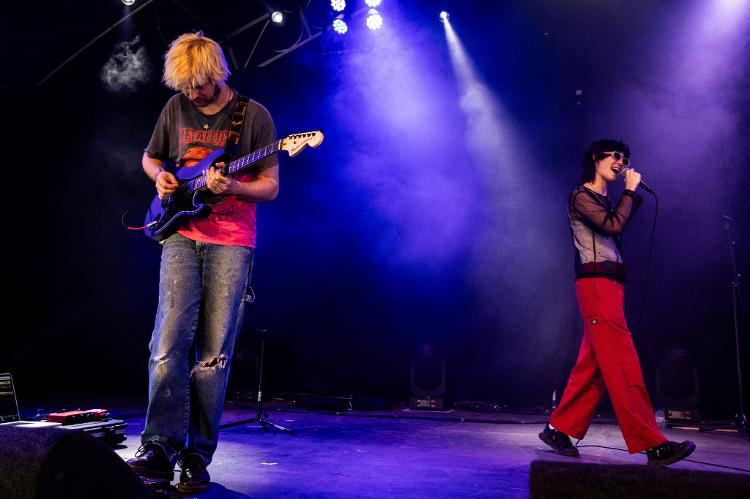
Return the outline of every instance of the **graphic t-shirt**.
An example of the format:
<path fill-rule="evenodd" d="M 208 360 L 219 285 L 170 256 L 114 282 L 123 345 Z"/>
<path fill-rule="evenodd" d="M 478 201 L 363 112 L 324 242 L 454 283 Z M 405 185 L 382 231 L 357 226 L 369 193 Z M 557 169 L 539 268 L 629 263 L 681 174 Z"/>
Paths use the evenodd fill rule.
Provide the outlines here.
<path fill-rule="evenodd" d="M 169 165 L 173 164 L 177 167 L 191 168 L 213 151 L 225 146 L 237 97 L 237 92 L 227 105 L 215 115 L 205 115 L 181 93 L 170 98 L 161 113 L 146 151 L 147 156 L 166 162 L 165 168 L 170 170 Z M 193 240 L 217 244 L 256 247 L 256 204 L 231 196 L 218 196 L 208 195 L 205 200 L 212 208 L 208 217 L 191 217 L 176 231 Z M 234 160 L 276 141 L 276 136 L 273 121 L 267 109 L 250 99 L 240 141 Z M 277 164 L 277 153 L 263 159 L 234 176 L 235 180 L 247 181 L 256 177 L 258 173 Z M 195 176 L 202 172 L 196 169 Z"/>

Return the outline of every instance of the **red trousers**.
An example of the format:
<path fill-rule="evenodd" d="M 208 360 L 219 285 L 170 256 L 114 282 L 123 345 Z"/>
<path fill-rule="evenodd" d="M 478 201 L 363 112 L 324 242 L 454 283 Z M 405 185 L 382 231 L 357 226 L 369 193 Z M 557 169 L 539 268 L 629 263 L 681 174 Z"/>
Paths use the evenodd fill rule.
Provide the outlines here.
<path fill-rule="evenodd" d="M 654 447 L 667 440 L 657 427 L 653 410 L 643 379 L 639 361 L 623 312 L 624 285 L 608 278 L 580 278 L 576 282 L 577 299 L 584 324 L 583 338 L 576 364 L 572 370 L 560 404 L 551 416 L 550 422 L 557 430 L 581 440 L 585 435 L 604 391 L 608 391 L 621 430 L 629 451 L 635 453 Z"/>

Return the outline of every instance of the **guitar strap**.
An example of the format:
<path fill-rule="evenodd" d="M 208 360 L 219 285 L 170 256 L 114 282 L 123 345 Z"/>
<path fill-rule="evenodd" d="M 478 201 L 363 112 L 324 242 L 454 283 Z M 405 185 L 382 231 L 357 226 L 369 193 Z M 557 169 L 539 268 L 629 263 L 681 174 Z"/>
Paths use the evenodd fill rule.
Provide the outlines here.
<path fill-rule="evenodd" d="M 227 169 L 228 167 L 228 162 L 232 160 L 236 154 L 244 125 L 249 99 L 246 97 L 238 94 L 237 100 L 234 109 L 231 119 L 230 129 L 224 149 L 224 154 L 227 159 Z"/>

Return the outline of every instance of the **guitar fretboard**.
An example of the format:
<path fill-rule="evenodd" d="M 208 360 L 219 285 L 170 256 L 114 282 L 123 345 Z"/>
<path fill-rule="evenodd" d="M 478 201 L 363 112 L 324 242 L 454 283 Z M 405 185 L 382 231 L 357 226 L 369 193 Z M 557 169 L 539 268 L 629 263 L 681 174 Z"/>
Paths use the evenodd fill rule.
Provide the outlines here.
<path fill-rule="evenodd" d="M 283 139 L 274 142 L 249 154 L 229 163 L 228 168 L 228 174 L 231 175 L 280 150 Z M 201 175 L 180 186 L 180 188 L 185 188 L 192 193 L 207 186 L 207 172 L 203 172 Z"/>

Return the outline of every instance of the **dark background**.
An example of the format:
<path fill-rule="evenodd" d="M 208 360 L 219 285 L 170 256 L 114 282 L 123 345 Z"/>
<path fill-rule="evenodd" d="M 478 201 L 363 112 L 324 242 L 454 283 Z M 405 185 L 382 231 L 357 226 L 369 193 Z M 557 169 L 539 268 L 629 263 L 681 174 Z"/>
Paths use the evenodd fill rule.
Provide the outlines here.
<path fill-rule="evenodd" d="M 579 156 L 590 140 L 613 136 L 631 144 L 633 161 L 659 193 L 659 211 L 650 271 L 647 264 L 655 201 L 649 195 L 625 236 L 625 257 L 629 265 L 626 311 L 650 390 L 661 354 L 672 344 L 685 346 L 699 372 L 702 414 L 725 419 L 737 410 L 737 381 L 730 285 L 732 275 L 723 215 L 731 216 L 739 271 L 750 266 L 749 181 L 748 8 L 715 1 L 663 2 L 628 1 L 562 3 L 550 0 L 526 2 L 383 2 L 384 29 L 366 31 L 360 3 L 348 2 L 350 31 L 344 38 L 331 32 L 328 1 L 302 2 L 312 30 L 323 34 L 268 66 L 257 66 L 300 37 L 299 2 L 263 3 L 171 1 L 157 0 L 52 73 L 54 69 L 128 12 L 119 2 L 63 2 L 45 7 L 12 1 L 2 19 L 2 135 L 5 139 L 4 296 L 2 303 L 0 370 L 14 373 L 20 399 L 65 394 L 81 406 L 87 396 L 146 395 L 147 350 L 157 299 L 159 245 L 121 225 L 122 212 L 153 197 L 154 189 L 141 170 L 140 158 L 161 108 L 171 94 L 160 82 L 162 57 L 170 41 L 183 32 L 200 29 L 234 52 L 230 85 L 269 107 L 280 135 L 321 128 L 327 135 L 321 148 L 281 159 L 281 196 L 258 209 L 259 234 L 253 281 L 258 298 L 248 314 L 248 327 L 271 328 L 267 362 L 269 391 L 381 397 L 400 402 L 409 396 L 409 364 L 420 344 L 433 343 L 447 360 L 448 396 L 454 400 L 483 400 L 525 408 L 546 405 L 554 389 L 560 393 L 576 355 L 581 333 L 573 289 L 573 252 L 564 211 L 568 190 L 579 180 Z M 473 109 L 455 72 L 437 11 L 446 8 L 483 92 Z M 116 90 L 104 83 L 101 70 L 126 41 L 151 73 Z M 246 69 L 242 67 L 264 23 L 233 36 L 229 34 L 277 5 L 289 13 L 283 27 L 268 25 Z M 741 323 L 742 356 L 747 370 L 747 321 Z M 126 221 L 137 225 L 146 207 L 137 207 Z M 480 118 L 493 116 L 492 128 Z"/>

